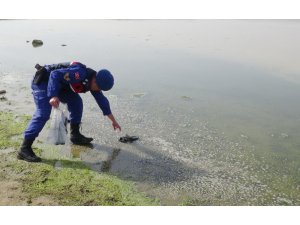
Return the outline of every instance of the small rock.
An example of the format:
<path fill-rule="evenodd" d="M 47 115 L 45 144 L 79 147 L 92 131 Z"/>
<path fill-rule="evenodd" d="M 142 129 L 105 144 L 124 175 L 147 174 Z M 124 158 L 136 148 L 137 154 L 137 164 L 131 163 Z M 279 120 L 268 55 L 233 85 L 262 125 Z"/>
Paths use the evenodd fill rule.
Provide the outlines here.
<path fill-rule="evenodd" d="M 0 90 L 0 94 L 5 94 L 6 92 L 6 90 Z"/>
<path fill-rule="evenodd" d="M 26 39 L 26 43 L 29 43 L 31 41 L 27 40 Z"/>
<path fill-rule="evenodd" d="M 0 101 L 7 101 L 7 98 L 5 96 L 1 96 L 0 99 Z"/>
<path fill-rule="evenodd" d="M 32 41 L 33 48 L 34 47 L 39 47 L 43 45 L 43 41 L 42 40 L 38 40 L 36 39 Z"/>
<path fill-rule="evenodd" d="M 182 99 L 187 100 L 192 100 L 192 98 L 188 96 L 181 96 Z"/>
<path fill-rule="evenodd" d="M 60 45 L 63 47 L 68 46 L 65 44 Z"/>
<path fill-rule="evenodd" d="M 134 93 L 133 96 L 134 97 L 140 98 L 144 96 L 146 94 L 144 93 Z"/>

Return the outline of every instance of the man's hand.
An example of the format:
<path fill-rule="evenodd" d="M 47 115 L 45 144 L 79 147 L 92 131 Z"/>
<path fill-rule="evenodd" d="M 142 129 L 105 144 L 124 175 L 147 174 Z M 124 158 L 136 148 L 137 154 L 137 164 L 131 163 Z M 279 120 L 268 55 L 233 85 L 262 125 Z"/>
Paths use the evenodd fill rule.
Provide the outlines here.
<path fill-rule="evenodd" d="M 112 123 L 112 125 L 114 129 L 114 130 L 119 129 L 121 132 L 121 128 L 117 122 L 116 121 Z"/>
<path fill-rule="evenodd" d="M 114 130 L 119 129 L 121 132 L 121 127 L 120 126 L 116 121 L 113 115 L 114 114 L 111 114 L 107 115 L 110 120 L 112 121 L 112 125 L 114 129 Z"/>
<path fill-rule="evenodd" d="M 52 97 L 49 102 L 51 106 L 52 105 L 55 109 L 56 108 L 59 106 L 60 101 L 58 97 Z"/>

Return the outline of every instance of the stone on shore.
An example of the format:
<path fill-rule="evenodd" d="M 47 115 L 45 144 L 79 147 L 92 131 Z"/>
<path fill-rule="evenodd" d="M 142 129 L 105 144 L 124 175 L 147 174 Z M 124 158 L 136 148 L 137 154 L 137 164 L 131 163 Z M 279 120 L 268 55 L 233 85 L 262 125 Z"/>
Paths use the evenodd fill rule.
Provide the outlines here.
<path fill-rule="evenodd" d="M 39 47 L 43 45 L 43 41 L 42 40 L 38 40 L 36 39 L 32 41 L 33 48 L 34 47 Z"/>

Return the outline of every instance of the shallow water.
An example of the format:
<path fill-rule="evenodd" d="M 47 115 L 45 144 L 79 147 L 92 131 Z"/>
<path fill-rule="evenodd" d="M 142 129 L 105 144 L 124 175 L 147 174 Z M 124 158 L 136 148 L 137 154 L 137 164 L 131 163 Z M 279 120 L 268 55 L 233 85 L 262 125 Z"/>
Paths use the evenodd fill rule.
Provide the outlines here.
<path fill-rule="evenodd" d="M 202 205 L 299 205 L 300 201 L 300 125 L 299 106 L 300 88 L 299 50 L 300 25 L 299 21 L 195 20 L 143 20 L 57 21 L 0 21 L 0 89 L 6 89 L 10 105 L 1 101 L 1 109 L 12 109 L 30 114 L 34 107 L 30 94 L 29 84 L 36 62 L 43 64 L 77 60 L 95 69 L 106 68 L 111 70 L 115 76 L 116 82 L 114 89 L 106 94 L 111 103 L 112 110 L 123 129 L 121 134 L 113 131 L 108 120 L 102 116 L 92 96 L 88 94 L 82 96 L 84 103 L 83 132 L 96 138 L 92 147 L 88 148 L 67 145 L 61 148 L 60 156 L 81 159 L 93 169 L 102 172 L 107 172 L 136 182 L 139 189 L 152 196 L 160 198 L 163 204 L 176 204 L 184 202 Z M 126 134 L 140 136 L 140 141 L 130 144 L 118 143 L 118 137 Z M 29 41 L 40 38 L 45 43 L 40 48 L 33 48 Z M 40 139 L 44 140 L 48 129 L 44 129 Z"/>

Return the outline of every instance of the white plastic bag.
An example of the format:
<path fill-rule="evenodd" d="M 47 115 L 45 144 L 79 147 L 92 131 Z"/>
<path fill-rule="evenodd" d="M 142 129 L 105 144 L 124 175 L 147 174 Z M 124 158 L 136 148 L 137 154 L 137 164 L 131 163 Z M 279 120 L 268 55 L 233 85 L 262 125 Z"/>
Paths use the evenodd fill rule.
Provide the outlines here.
<path fill-rule="evenodd" d="M 61 145 L 65 144 L 67 136 L 67 118 L 62 110 L 58 108 L 54 108 L 53 111 L 53 115 L 51 121 L 50 128 L 47 140 L 48 140 L 49 143 L 57 145 L 61 144 Z"/>

